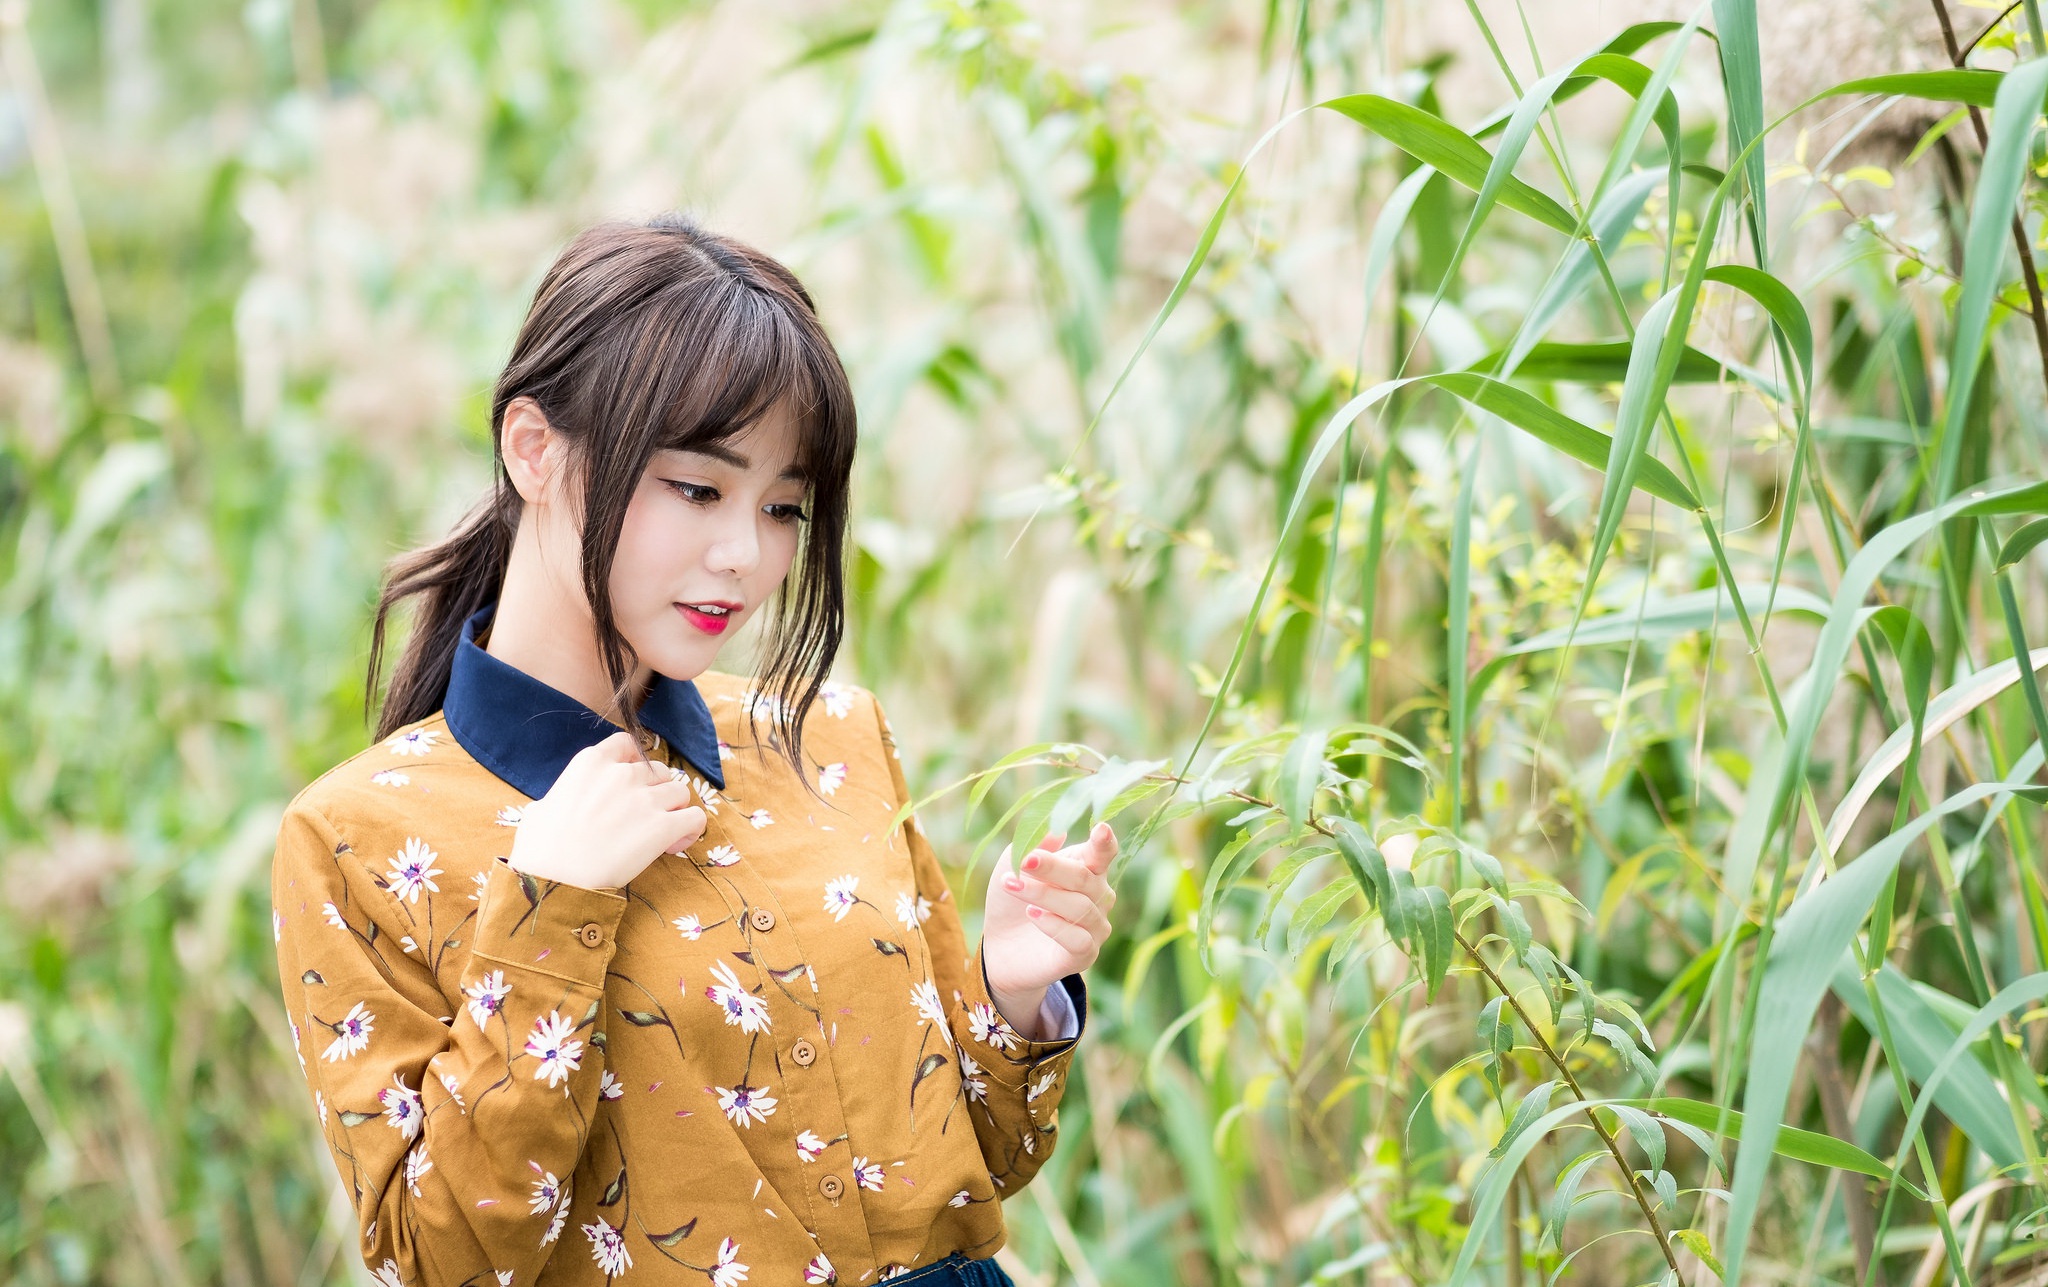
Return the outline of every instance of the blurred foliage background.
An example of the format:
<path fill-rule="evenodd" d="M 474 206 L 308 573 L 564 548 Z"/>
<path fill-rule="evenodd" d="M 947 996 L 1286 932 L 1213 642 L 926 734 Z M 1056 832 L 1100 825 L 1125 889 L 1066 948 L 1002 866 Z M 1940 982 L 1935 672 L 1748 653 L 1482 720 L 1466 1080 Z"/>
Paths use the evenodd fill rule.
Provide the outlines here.
<path fill-rule="evenodd" d="M 361 677 L 379 567 L 462 513 L 487 480 L 488 391 L 540 271 L 591 220 L 681 206 L 787 260 L 816 293 L 862 398 L 852 633 L 840 670 L 883 694 L 961 890 L 1004 841 L 1095 815 L 1118 819 L 1122 895 L 1057 1156 L 1007 1208 L 1020 1283 L 2048 1282 L 2048 1093 L 2041 765 L 2048 314 L 2029 285 L 2042 244 L 2041 35 L 2036 5 L 1903 0 L 1604 5 L 1526 0 L 916 0 L 715 5 L 646 0 L 0 0 L 0 1277 L 23 1284 L 359 1283 L 352 1224 L 283 1040 L 264 879 L 282 803 L 367 740 Z"/>

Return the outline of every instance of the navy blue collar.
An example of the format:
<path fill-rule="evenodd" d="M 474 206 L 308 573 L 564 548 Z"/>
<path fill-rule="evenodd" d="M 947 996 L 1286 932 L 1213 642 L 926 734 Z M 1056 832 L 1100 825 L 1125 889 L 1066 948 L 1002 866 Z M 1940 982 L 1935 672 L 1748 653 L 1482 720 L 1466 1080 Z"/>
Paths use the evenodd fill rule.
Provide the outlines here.
<path fill-rule="evenodd" d="M 466 619 L 454 659 L 443 714 L 456 741 L 492 772 L 533 799 L 544 796 L 576 753 L 618 732 L 620 728 L 576 700 L 485 651 L 474 639 L 489 622 L 497 606 L 491 603 Z M 706 702 L 693 682 L 672 680 L 656 672 L 638 715 L 643 725 L 661 736 L 721 791 L 725 787 L 715 724 Z"/>

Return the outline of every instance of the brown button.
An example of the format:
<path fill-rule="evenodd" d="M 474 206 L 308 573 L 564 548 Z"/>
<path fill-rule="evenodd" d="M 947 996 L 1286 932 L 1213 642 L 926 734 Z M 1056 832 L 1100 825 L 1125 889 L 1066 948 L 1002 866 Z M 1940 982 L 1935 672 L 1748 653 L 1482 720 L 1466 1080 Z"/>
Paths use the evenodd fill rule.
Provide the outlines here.
<path fill-rule="evenodd" d="M 765 932 L 771 930 L 776 923 L 773 913 L 765 907 L 757 907 L 752 911 L 750 919 L 753 928 L 757 931 Z"/>
<path fill-rule="evenodd" d="M 594 948 L 601 946 L 604 940 L 604 931 L 602 926 L 594 921 L 582 926 L 578 933 L 581 940 L 585 945 Z"/>
<path fill-rule="evenodd" d="M 843 1193 L 843 1183 L 837 1175 L 827 1174 L 819 1181 L 819 1192 L 828 1199 L 837 1199 Z"/>
<path fill-rule="evenodd" d="M 815 1047 L 806 1040 L 798 1039 L 791 1048 L 792 1057 L 798 1065 L 807 1067 L 812 1064 L 815 1058 Z"/>

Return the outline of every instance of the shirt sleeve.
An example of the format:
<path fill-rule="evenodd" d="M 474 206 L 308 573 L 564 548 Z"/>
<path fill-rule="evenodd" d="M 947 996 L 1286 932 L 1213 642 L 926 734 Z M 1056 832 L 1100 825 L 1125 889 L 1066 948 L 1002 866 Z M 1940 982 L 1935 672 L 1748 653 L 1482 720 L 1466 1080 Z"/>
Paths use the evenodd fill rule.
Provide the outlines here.
<path fill-rule="evenodd" d="M 557 1249 L 570 1202 L 569 1182 L 585 1144 L 604 1074 L 603 1038 L 594 1030 L 625 897 L 521 874 L 502 859 L 490 863 L 473 910 L 459 892 L 434 900 L 384 879 L 317 806 L 296 800 L 281 823 L 272 876 L 277 955 L 293 1043 L 337 1171 L 358 1216 L 361 1256 L 378 1281 L 444 1287 L 498 1278 L 530 1283 Z M 466 939 L 473 945 L 461 978 L 461 1006 L 452 1008 L 426 959 Z"/>
<path fill-rule="evenodd" d="M 1072 1036 L 1028 1041 L 1000 1015 L 987 980 L 981 943 L 967 951 L 963 926 L 942 869 L 914 813 L 903 820 L 898 831 L 910 848 L 919 896 L 929 900 L 933 910 L 922 931 L 930 947 L 939 993 L 948 1003 L 948 1015 L 978 1141 L 991 1176 L 1005 1198 L 1021 1190 L 1046 1162 L 1056 1142 L 1057 1110 L 1086 1018 L 1086 988 L 1081 974 L 1069 974 L 1047 992 L 1046 1017 L 1056 1013 L 1051 993 L 1059 993 L 1074 1017 Z M 871 695 L 898 806 L 911 798 L 891 727 L 879 701 Z"/>

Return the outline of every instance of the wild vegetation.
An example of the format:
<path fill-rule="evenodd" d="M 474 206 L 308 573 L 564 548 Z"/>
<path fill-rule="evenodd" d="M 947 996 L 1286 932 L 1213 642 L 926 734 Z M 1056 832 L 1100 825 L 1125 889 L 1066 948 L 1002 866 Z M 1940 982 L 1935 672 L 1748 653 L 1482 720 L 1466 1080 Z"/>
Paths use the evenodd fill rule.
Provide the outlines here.
<path fill-rule="evenodd" d="M 1357 0 L 1091 8 L 953 0 L 815 6 L 328 0 L 0 7 L 0 659 L 0 879 L 0 1267 L 22 1284 L 358 1282 L 352 1227 L 283 1038 L 264 877 L 283 801 L 367 739 L 360 682 L 379 566 L 462 511 L 486 478 L 486 391 L 548 253 L 589 219 L 680 204 L 788 259 L 815 289 L 862 395 L 854 622 L 841 670 L 889 702 L 923 818 L 966 891 L 1002 846 L 1109 816 L 1120 833 L 1118 930 L 1101 962 L 1059 1152 L 1008 1209 L 1012 1273 L 1030 1283 L 2048 1283 L 2048 894 L 2043 891 L 2048 568 L 2048 308 L 2041 299 L 2048 61 L 2038 6 L 1926 1 L 1931 43 L 1897 66 L 1840 68 L 1785 41 L 1784 17 L 1726 0 L 1594 35 L 1569 6 Z M 1849 24 L 1859 5 L 1786 6 Z"/>

